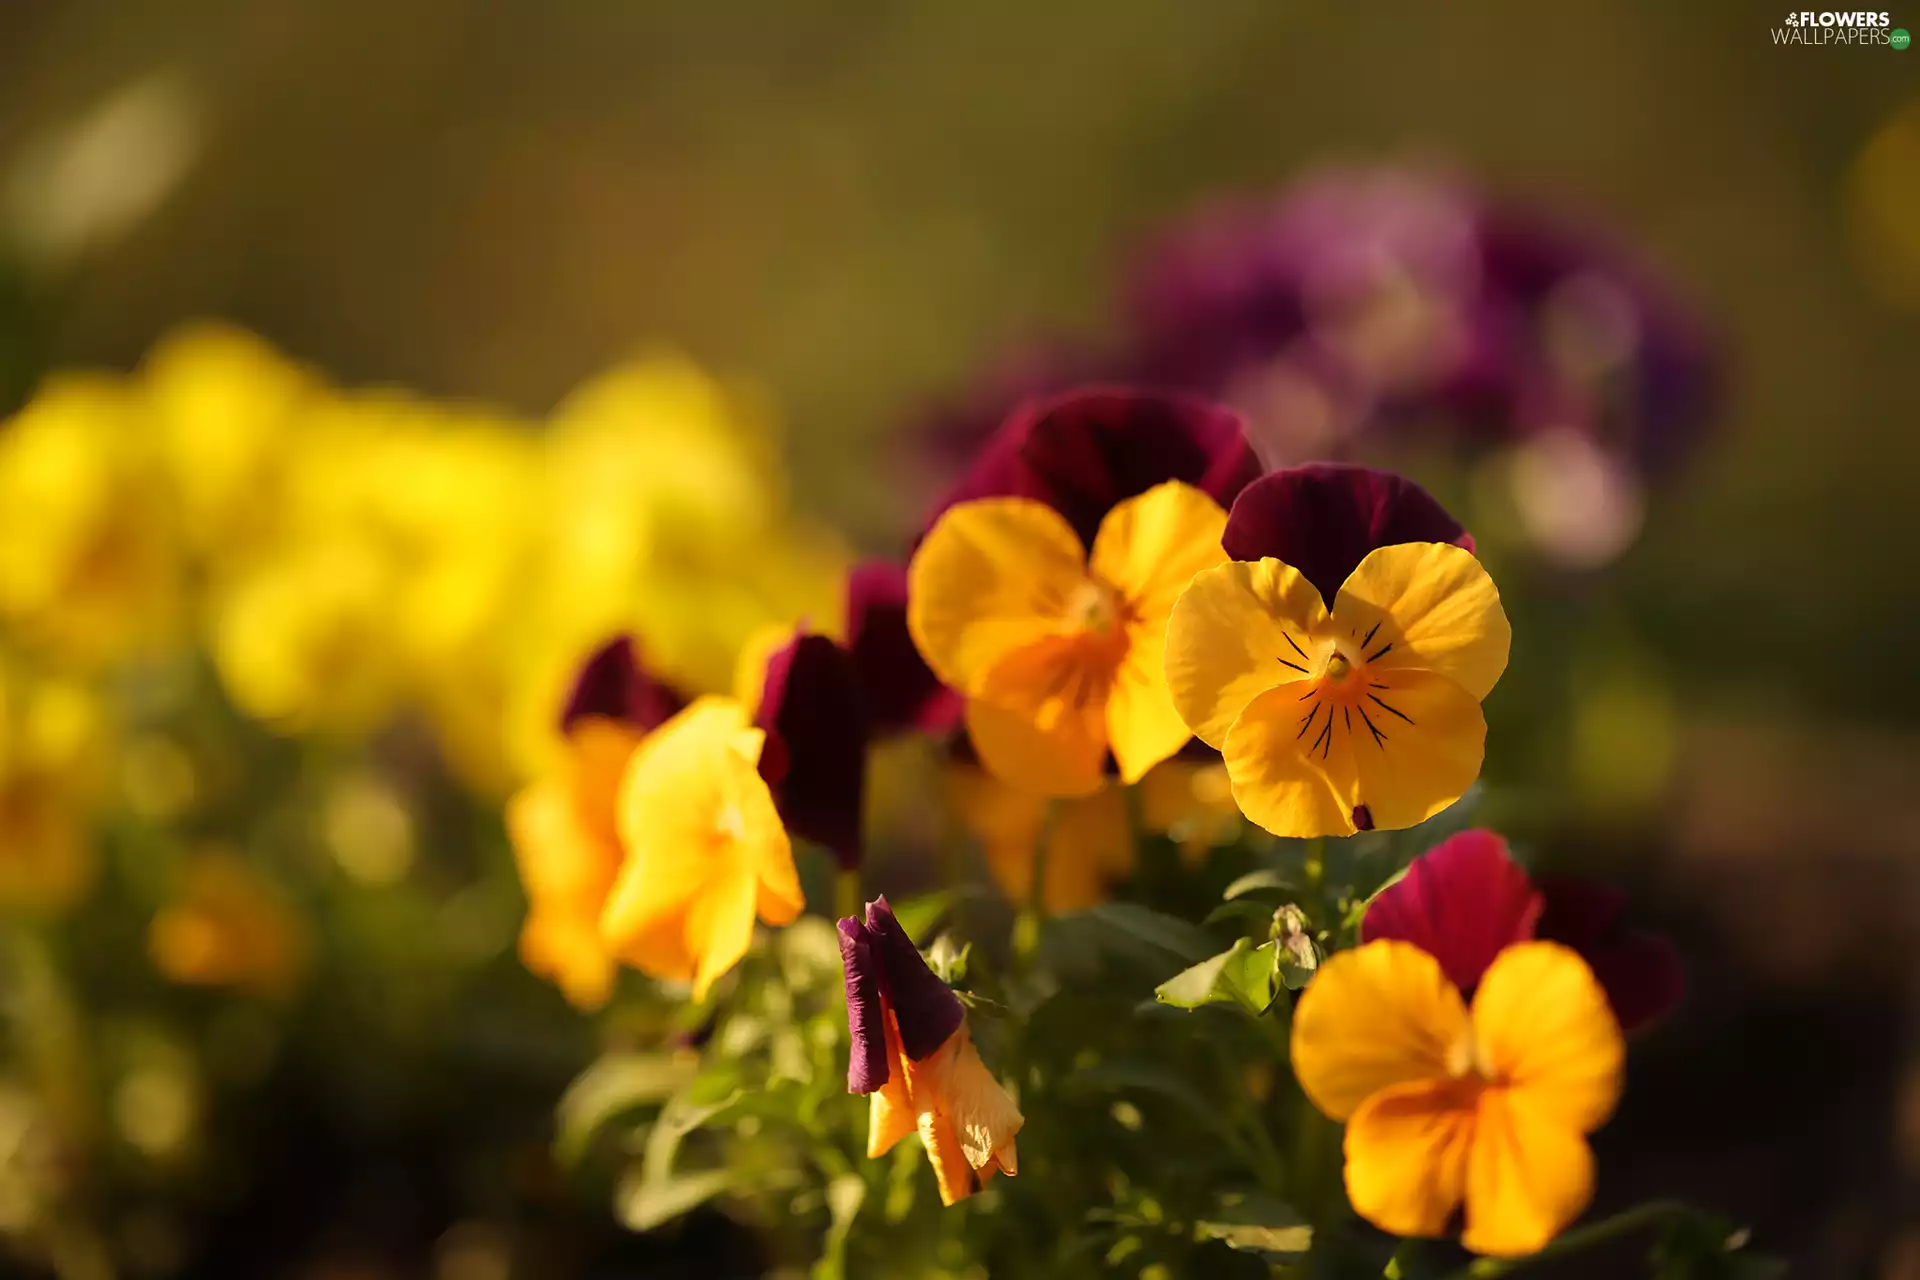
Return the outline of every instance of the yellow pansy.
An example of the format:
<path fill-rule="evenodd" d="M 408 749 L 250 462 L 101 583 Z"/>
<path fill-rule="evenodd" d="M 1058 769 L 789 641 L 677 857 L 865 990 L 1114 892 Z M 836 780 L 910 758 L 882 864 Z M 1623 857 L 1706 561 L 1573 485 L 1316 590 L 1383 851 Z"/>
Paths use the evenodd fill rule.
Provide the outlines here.
<path fill-rule="evenodd" d="M 1008 901 L 1021 906 L 1032 901 L 1037 859 L 1045 839 L 1045 860 L 1041 869 L 1041 905 L 1049 916 L 1078 911 L 1109 900 L 1113 883 L 1127 878 L 1135 864 L 1135 845 L 1124 790 L 1110 786 L 1087 796 L 1056 800 L 1014 787 L 973 764 L 956 761 L 945 769 L 947 799 L 956 818 L 978 843 L 994 881 Z"/>
<path fill-rule="evenodd" d="M 1593 1189 L 1593 1158 L 1585 1136 L 1609 1118 L 1621 1090 L 1624 1041 L 1600 985 L 1579 955 L 1556 943 L 1526 942 L 1507 947 L 1489 965 L 1468 1007 L 1435 958 L 1408 942 L 1371 942 L 1327 959 L 1302 996 L 1294 1014 L 1291 1055 L 1302 1090 L 1328 1117 L 1345 1122 L 1345 1180 L 1350 1200 L 1361 1217 L 1396 1236 L 1440 1237 L 1464 1204 L 1463 1244 L 1478 1253 L 1516 1257 L 1538 1251 L 1586 1207 Z"/>
<path fill-rule="evenodd" d="M 1506 666 L 1511 632 L 1493 583 L 1451 522 L 1417 486 L 1364 468 L 1312 467 L 1267 476 L 1242 492 L 1223 542 L 1236 559 L 1198 573 L 1171 612 L 1166 651 L 1166 674 L 1178 712 L 1200 738 L 1222 751 L 1234 798 L 1249 819 L 1279 836 L 1310 837 L 1413 826 L 1450 805 L 1476 780 L 1482 761 L 1485 731 L 1480 704 Z"/>
<path fill-rule="evenodd" d="M 1226 515 L 1212 498 L 1197 488 L 1171 480 L 1116 504 L 1101 521 L 1090 553 L 1061 514 L 1041 502 L 1015 497 L 983 498 L 951 506 L 935 524 L 909 565 L 908 623 L 915 642 L 940 681 L 966 695 L 968 731 L 983 762 L 993 772 L 1027 790 L 1055 796 L 1087 795 L 1100 788 L 1109 751 L 1129 784 L 1178 750 L 1191 737 L 1168 693 L 1162 663 L 1168 611 L 1195 573 L 1224 560 L 1219 543 Z"/>
<path fill-rule="evenodd" d="M 775 925 L 790 923 L 805 906 L 788 838 L 758 764 L 766 736 L 743 705 L 726 697 L 702 697 L 652 734 L 633 755 L 620 782 L 617 825 L 626 856 L 599 923 L 604 941 L 621 958 L 655 977 L 691 982 L 697 1000 L 747 952 L 756 918 Z"/>

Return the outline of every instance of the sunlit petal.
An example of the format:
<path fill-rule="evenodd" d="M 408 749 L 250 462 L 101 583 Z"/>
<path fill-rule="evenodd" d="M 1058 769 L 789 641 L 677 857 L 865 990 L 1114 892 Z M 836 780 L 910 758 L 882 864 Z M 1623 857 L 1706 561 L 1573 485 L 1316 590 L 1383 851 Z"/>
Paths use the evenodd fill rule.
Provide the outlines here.
<path fill-rule="evenodd" d="M 1579 1134 L 1593 1130 L 1610 1115 L 1621 1093 L 1624 1041 L 1605 994 L 1585 962 L 1573 951 L 1557 943 L 1529 942 L 1506 948 L 1486 971 L 1473 1001 L 1472 1015 L 1481 1069 L 1491 1079 L 1525 1102 L 1533 1111 Z"/>
<path fill-rule="evenodd" d="M 1524 1096 L 1491 1088 L 1481 1095 L 1468 1167 L 1465 1228 L 1461 1244 L 1474 1252 L 1494 1256 L 1518 1256 L 1537 1252 L 1582 1211 L 1591 1198 L 1594 1174 L 1592 1153 L 1580 1131 L 1530 1105 Z"/>
<path fill-rule="evenodd" d="M 1450 544 L 1423 542 L 1382 547 L 1368 554 L 1341 587 L 1332 612 L 1342 630 L 1371 637 L 1364 649 L 1369 666 L 1385 670 L 1414 668 L 1450 677 L 1477 699 L 1485 699 L 1506 667 L 1512 632 L 1493 581 L 1471 552 Z"/>
<path fill-rule="evenodd" d="M 1465 1196 L 1469 1153 L 1472 1146 L 1476 1084 L 1443 1080 L 1414 1082 L 1383 1089 L 1364 1101 L 1348 1121 L 1344 1142 L 1346 1187 L 1356 1213 L 1379 1228 L 1401 1237 L 1436 1237 L 1442 1235 Z"/>
<path fill-rule="evenodd" d="M 1254 698 L 1277 685 L 1311 674 L 1312 637 L 1328 628 L 1329 618 L 1317 592 L 1296 570 L 1274 559 L 1252 562 L 1234 561 L 1198 572 L 1176 602 L 1168 624 L 1165 664 L 1169 688 L 1176 707 L 1198 737 L 1218 748 L 1236 719 Z"/>
<path fill-rule="evenodd" d="M 1112 675 L 1088 654 L 1086 642 L 1076 639 L 1054 639 L 1032 645 L 1002 660 L 983 683 L 979 695 L 968 702 L 966 717 L 970 738 L 983 763 L 991 772 L 1022 789 L 1054 796 L 1085 795 L 1103 786 L 1107 743 L 1106 710 Z"/>
<path fill-rule="evenodd" d="M 1292 1033 L 1292 1060 L 1301 1088 L 1322 1112 L 1337 1120 L 1346 1120 L 1372 1095 L 1391 1086 L 1449 1077 L 1449 1065 L 1468 1032 L 1468 1014 L 1459 994 L 1432 957 L 1403 941 L 1379 941 L 1334 954 L 1321 967 L 1296 1005 Z"/>
<path fill-rule="evenodd" d="M 1422 671 L 1403 670 L 1379 674 L 1353 706 L 1351 719 L 1341 710 L 1336 738 L 1349 742 L 1358 780 L 1358 803 L 1367 805 L 1377 829 L 1392 830 L 1414 826 L 1453 804 L 1478 778 L 1483 761 L 1486 726 L 1479 703 L 1451 679 Z"/>
<path fill-rule="evenodd" d="M 1086 550 L 1067 523 L 1047 505 L 1021 498 L 989 498 L 963 503 L 948 510 L 928 533 L 909 565 L 908 626 L 919 651 L 942 682 L 969 694 L 977 693 L 993 668 L 1013 652 L 1066 629 L 1066 612 L 1071 595 L 1085 579 Z"/>
<path fill-rule="evenodd" d="M 1276 835 L 1293 839 L 1354 833 L 1353 813 L 1363 794 L 1354 761 L 1357 748 L 1340 720 L 1341 712 L 1305 682 L 1282 685 L 1256 697 L 1235 720 L 1222 748 L 1233 797 L 1247 819 Z"/>

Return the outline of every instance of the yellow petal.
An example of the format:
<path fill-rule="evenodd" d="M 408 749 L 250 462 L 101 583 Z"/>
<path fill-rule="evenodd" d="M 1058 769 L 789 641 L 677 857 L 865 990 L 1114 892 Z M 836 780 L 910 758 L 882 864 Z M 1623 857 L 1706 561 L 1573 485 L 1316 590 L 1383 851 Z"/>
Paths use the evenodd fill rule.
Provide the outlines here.
<path fill-rule="evenodd" d="M 1031 645 L 1001 660 L 965 708 L 970 737 L 984 765 L 994 774 L 1024 790 L 1052 796 L 1088 795 L 1103 785 L 1106 753 L 1106 707 L 1112 675 L 1098 664 L 1086 641 L 1076 638 L 1058 638 Z"/>
<path fill-rule="evenodd" d="M 1223 746 L 1230 727 L 1254 698 L 1277 685 L 1307 675 L 1314 665 L 1300 651 L 1314 652 L 1313 640 L 1331 625 L 1318 591 L 1295 569 L 1271 558 L 1255 562 L 1234 561 L 1198 572 L 1171 610 L 1165 649 L 1165 671 L 1174 706 L 1196 735 L 1216 748 Z"/>
<path fill-rule="evenodd" d="M 964 1022 L 953 1037 L 952 1058 L 946 1073 L 941 1106 L 953 1123 L 965 1161 L 975 1169 L 984 1169 L 994 1162 L 996 1153 L 1010 1147 L 1025 1120 L 1010 1096 L 983 1063 L 971 1039 L 970 1029 Z M 1015 1169 L 1008 1164 L 1005 1171 L 1012 1173 Z"/>
<path fill-rule="evenodd" d="M 1448 676 L 1477 699 L 1485 699 L 1506 667 L 1512 634 L 1495 585 L 1475 556 L 1459 547 L 1437 543 L 1409 543 L 1378 548 L 1368 554 L 1340 588 L 1332 611 L 1338 627 L 1357 639 L 1370 635 L 1363 654 L 1382 670 L 1417 668 Z"/>
<path fill-rule="evenodd" d="M 1436 1237 L 1444 1234 L 1465 1196 L 1468 1162 L 1474 1131 L 1477 1084 L 1458 1081 L 1423 1081 L 1384 1088 L 1367 1099 L 1349 1120 L 1344 1139 L 1346 1185 L 1351 1203 L 1360 1216 L 1385 1231 L 1403 1237 Z"/>
<path fill-rule="evenodd" d="M 1130 785 L 1139 781 L 1155 766 L 1175 755 L 1192 738 L 1191 730 L 1174 705 L 1164 672 L 1164 621 L 1157 629 L 1144 624 L 1129 628 L 1129 650 L 1115 674 L 1106 707 L 1107 736 L 1123 782 Z"/>
<path fill-rule="evenodd" d="M 1089 563 L 1094 577 L 1118 592 L 1132 618 L 1164 627 L 1167 615 L 1197 572 L 1227 562 L 1221 543 L 1227 513 L 1205 491 L 1171 480 L 1118 504 L 1105 516 L 1096 535 Z"/>
<path fill-rule="evenodd" d="M 1483 762 L 1486 726 L 1479 702 L 1448 677 L 1417 670 L 1378 672 L 1367 670 L 1368 688 L 1352 707 L 1337 709 L 1335 735 L 1348 743 L 1359 780 L 1358 801 L 1368 807 L 1377 829 L 1394 830 L 1413 826 L 1450 806 L 1475 782 Z"/>
<path fill-rule="evenodd" d="M 950 1206 L 971 1195 L 979 1186 L 981 1180 L 967 1160 L 956 1128 L 946 1114 L 936 1111 L 923 1111 L 918 1118 L 918 1129 L 927 1154 L 935 1172 L 937 1185 L 943 1205 Z"/>
<path fill-rule="evenodd" d="M 991 498 L 957 504 L 941 516 L 913 556 L 909 569 L 908 626 L 921 654 L 943 683 L 969 694 L 976 693 L 995 665 L 1017 650 L 1069 629 L 1065 616 L 1072 595 L 1086 579 L 1086 552 L 1066 520 L 1044 504 L 1022 498 Z"/>
<path fill-rule="evenodd" d="M 918 1121 L 909 1085 L 911 1078 L 910 1064 L 905 1056 L 894 1015 L 888 1010 L 883 1018 L 888 1076 L 886 1082 L 871 1095 L 869 1130 L 867 1152 L 868 1158 L 876 1158 L 885 1154 L 903 1138 L 916 1130 Z"/>
<path fill-rule="evenodd" d="M 1277 687 L 1256 697 L 1242 712 L 1225 738 L 1222 751 L 1234 799 L 1247 819 L 1277 835 L 1294 839 L 1354 833 L 1353 810 L 1361 800 L 1353 740 L 1326 699 L 1312 696 L 1312 685 L 1303 681 Z"/>
<path fill-rule="evenodd" d="M 1605 995 L 1587 964 L 1571 949 L 1551 942 L 1528 942 L 1507 947 L 1496 956 L 1478 987 L 1471 1010 L 1481 1070 L 1495 1083 L 1523 1099 L 1532 1112 L 1553 1119 L 1577 1133 L 1591 1132 L 1611 1115 L 1622 1088 L 1624 1039 Z"/>
<path fill-rule="evenodd" d="M 552 981 L 573 1006 L 590 1013 L 602 1007 L 611 993 L 615 970 L 614 959 L 606 950 L 593 915 L 531 911 L 520 934 L 519 955 L 528 971 Z"/>
<path fill-rule="evenodd" d="M 1397 1085 L 1448 1078 L 1450 1056 L 1468 1033 L 1467 1012 L 1458 992 L 1431 956 L 1409 943 L 1386 939 L 1334 954 L 1321 967 L 1296 1006 L 1292 1032 L 1292 1060 L 1302 1090 L 1328 1117 L 1344 1121 L 1375 1093 Z"/>
<path fill-rule="evenodd" d="M 1464 1247 L 1491 1256 L 1519 1256 L 1537 1252 L 1584 1209 L 1591 1197 L 1594 1173 L 1591 1149 L 1578 1131 L 1558 1119 L 1543 1114 L 1527 1103 L 1524 1097 L 1494 1087 L 1481 1095 L 1468 1167 Z"/>
<path fill-rule="evenodd" d="M 756 764 L 764 736 L 749 724 L 746 708 L 728 698 L 700 698 L 648 737 L 634 754 L 621 783 L 619 826 L 628 855 L 600 918 L 601 934 L 616 953 L 654 976 L 694 981 L 698 996 L 745 953 L 757 908 L 764 902 L 774 923 L 791 918 L 798 908 L 790 843 Z"/>

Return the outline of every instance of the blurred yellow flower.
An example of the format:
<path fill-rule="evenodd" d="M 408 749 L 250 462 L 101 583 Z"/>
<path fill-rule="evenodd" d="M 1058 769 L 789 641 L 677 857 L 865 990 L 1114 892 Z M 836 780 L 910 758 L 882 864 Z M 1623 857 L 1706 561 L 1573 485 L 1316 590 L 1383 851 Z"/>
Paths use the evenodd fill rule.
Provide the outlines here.
<path fill-rule="evenodd" d="M 1156 766 L 1139 784 L 1141 820 L 1146 829 L 1171 837 L 1179 846 L 1184 859 L 1191 862 L 1203 857 L 1212 848 L 1227 841 L 1241 826 L 1242 817 L 1232 795 L 1231 782 L 1221 760 L 1188 760 L 1183 753 Z"/>
<path fill-rule="evenodd" d="M 1091 795 L 1057 800 L 1013 787 L 975 764 L 955 763 L 945 770 L 947 801 L 962 827 L 978 842 L 992 878 L 1010 903 L 1028 905 L 1034 897 L 1036 860 L 1044 836 L 1046 853 L 1041 872 L 1041 904 L 1048 915 L 1079 911 L 1109 900 L 1112 884 L 1129 876 L 1134 866 L 1136 854 L 1124 790 L 1108 786 Z"/>
<path fill-rule="evenodd" d="M 92 887 L 97 862 L 90 835 L 91 809 L 97 800 L 105 766 L 106 736 L 105 712 L 90 689 L 70 679 L 35 674 L 15 664 L 0 665 L 0 905 L 53 912 L 72 906 Z"/>
<path fill-rule="evenodd" d="M 90 665 L 114 660 L 171 638 L 180 619 L 181 577 L 174 512 L 141 404 L 122 383 L 104 376 L 67 374 L 51 378 L 20 413 L 0 430 L 0 612 L 25 637 L 61 662 Z"/>
<path fill-rule="evenodd" d="M 604 1004 L 612 988 L 617 959 L 600 934 L 600 918 L 624 858 L 615 818 L 621 777 L 645 733 L 640 728 L 603 716 L 588 716 L 570 728 L 568 736 L 572 751 L 559 768 L 522 788 L 508 804 L 507 822 L 521 879 L 529 900 L 529 913 L 520 938 L 520 955 L 529 971 L 553 981 L 574 1006 L 590 1011 Z"/>
<path fill-rule="evenodd" d="M 149 949 L 156 967 L 169 979 L 183 984 L 228 987 L 278 999 L 292 993 L 306 972 L 310 951 L 305 923 L 277 886 L 241 857 L 211 852 L 194 855 L 179 870 L 176 890 L 170 903 L 155 915 L 148 932 Z"/>
<path fill-rule="evenodd" d="M 251 334 L 223 324 L 201 323 L 179 327 L 161 340 L 147 355 L 140 374 L 155 431 L 177 498 L 185 538 L 198 554 L 219 561 L 251 555 L 282 511 L 283 470 L 290 464 L 304 411 L 326 391 L 318 379 Z"/>
<path fill-rule="evenodd" d="M 603 938 L 623 959 L 653 976 L 692 982 L 696 1001 L 747 953 L 756 917 L 774 926 L 792 922 L 805 907 L 790 844 L 770 790 L 757 769 L 765 732 L 752 726 L 748 708 L 727 697 L 700 698 L 653 733 L 634 754 L 619 785 L 618 830 L 627 855 L 600 921 Z"/>

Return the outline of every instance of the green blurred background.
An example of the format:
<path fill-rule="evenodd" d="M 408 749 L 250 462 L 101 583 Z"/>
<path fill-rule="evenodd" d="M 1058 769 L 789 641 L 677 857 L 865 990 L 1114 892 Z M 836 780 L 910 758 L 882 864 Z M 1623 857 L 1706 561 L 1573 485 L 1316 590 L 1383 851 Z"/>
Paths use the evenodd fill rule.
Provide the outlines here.
<path fill-rule="evenodd" d="M 1106 332 L 1131 246 L 1210 193 L 1267 190 L 1324 161 L 1430 160 L 1614 229 L 1707 314 L 1725 351 L 1727 392 L 1712 439 L 1654 503 L 1643 540 L 1608 572 L 1639 657 L 1674 698 L 1676 763 L 1653 818 L 1596 810 L 1559 834 L 1574 860 L 1614 857 L 1686 933 L 1699 973 L 1685 1025 L 1651 1050 L 1654 1099 L 1626 1116 L 1624 1167 L 1670 1173 L 1760 1219 L 1811 1275 L 1920 1276 L 1920 1189 L 1920 1063 L 1910 1065 L 1920 913 L 1920 689 L 1906 641 L 1920 630 L 1920 537 L 1913 531 L 1913 361 L 1920 320 L 1920 51 L 1776 46 L 1779 6 L 1755 3 L 1333 4 L 1264 0 L 816 4 L 485 0 L 10 0 L 0 12 L 0 196 L 25 253 L 8 297 L 7 394 L 16 401 L 44 369 L 80 364 L 126 369 L 174 322 L 209 315 L 236 321 L 348 384 L 394 383 L 537 417 L 585 377 L 641 347 L 674 346 L 720 374 L 756 381 L 780 412 L 796 501 L 876 550 L 894 547 L 926 497 L 883 447 L 1020 336 Z"/>

